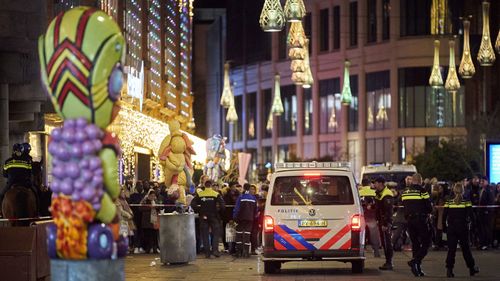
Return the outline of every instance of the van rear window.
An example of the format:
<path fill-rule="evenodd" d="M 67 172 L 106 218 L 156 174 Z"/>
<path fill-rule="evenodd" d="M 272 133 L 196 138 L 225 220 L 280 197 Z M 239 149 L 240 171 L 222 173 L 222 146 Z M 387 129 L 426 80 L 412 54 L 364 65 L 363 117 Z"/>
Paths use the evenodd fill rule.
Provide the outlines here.
<path fill-rule="evenodd" d="M 273 189 L 273 193 L 271 199 L 271 205 L 341 205 L 354 204 L 352 190 L 349 178 L 346 176 L 319 176 L 315 177 L 303 176 L 290 176 L 288 177 L 277 177 L 274 182 Z"/>

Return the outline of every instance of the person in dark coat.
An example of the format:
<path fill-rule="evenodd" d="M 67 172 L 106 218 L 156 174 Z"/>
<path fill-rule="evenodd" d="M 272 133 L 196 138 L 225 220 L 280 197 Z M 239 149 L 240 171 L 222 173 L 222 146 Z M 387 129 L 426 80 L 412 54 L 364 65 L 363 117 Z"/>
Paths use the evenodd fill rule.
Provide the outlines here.
<path fill-rule="evenodd" d="M 236 230 L 236 257 L 249 257 L 250 240 L 253 223 L 257 216 L 257 200 L 255 196 L 249 192 L 251 187 L 249 183 L 245 183 L 243 187 L 244 193 L 237 199 L 235 207 L 233 213 L 233 220 L 237 223 Z"/>

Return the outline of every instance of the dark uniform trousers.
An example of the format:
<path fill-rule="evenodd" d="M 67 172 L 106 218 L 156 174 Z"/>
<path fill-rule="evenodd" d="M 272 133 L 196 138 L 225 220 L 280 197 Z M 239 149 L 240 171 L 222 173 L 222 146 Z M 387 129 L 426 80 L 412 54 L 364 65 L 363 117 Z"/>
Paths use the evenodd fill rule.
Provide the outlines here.
<path fill-rule="evenodd" d="M 220 219 L 216 216 L 208 216 L 204 219 L 201 215 L 199 219 L 200 221 L 200 230 L 203 242 L 204 249 L 206 254 L 211 254 L 209 239 L 210 233 L 210 228 L 212 232 L 212 239 L 211 244 L 212 252 L 217 253 L 218 249 L 220 233 Z"/>
<path fill-rule="evenodd" d="M 410 217 L 408 219 L 408 230 L 410 238 L 412 245 L 412 252 L 414 261 L 419 265 L 428 252 L 428 248 L 430 247 L 432 238 L 431 233 L 431 229 L 427 218 L 424 214 L 420 216 Z"/>
<path fill-rule="evenodd" d="M 448 255 L 447 253 L 446 266 L 448 268 L 454 268 L 455 260 L 457 246 L 458 242 L 461 248 L 464 259 L 468 268 L 473 268 L 475 264 L 471 251 L 469 243 L 469 231 L 466 224 L 455 224 L 457 223 L 448 225 L 447 233 Z"/>
<path fill-rule="evenodd" d="M 393 252 L 392 239 L 391 227 L 387 227 L 389 228 L 383 232 L 382 227 L 379 226 L 379 233 L 380 231 L 382 245 L 384 249 L 384 254 L 387 261 L 392 261 L 393 256 Z"/>
<path fill-rule="evenodd" d="M 248 253 L 249 248 L 251 244 L 250 243 L 251 232 L 252 230 L 253 225 L 253 221 L 245 220 L 241 220 L 243 221 L 239 221 L 236 227 L 236 251 L 239 252 Z"/>

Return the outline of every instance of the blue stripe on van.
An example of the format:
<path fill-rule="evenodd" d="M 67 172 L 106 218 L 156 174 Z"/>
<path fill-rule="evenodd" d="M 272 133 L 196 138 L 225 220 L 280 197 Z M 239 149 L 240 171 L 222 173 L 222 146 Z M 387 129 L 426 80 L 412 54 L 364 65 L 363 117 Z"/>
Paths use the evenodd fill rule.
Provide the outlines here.
<path fill-rule="evenodd" d="M 292 245 L 285 239 L 275 232 L 274 233 L 274 239 L 275 243 L 277 242 L 281 244 L 288 250 L 296 250 L 296 248 Z"/>
<path fill-rule="evenodd" d="M 284 231 L 285 231 L 293 238 L 305 247 L 306 249 L 311 250 L 316 250 L 316 248 L 311 244 L 306 241 L 300 234 L 286 226 L 287 225 L 280 225 Z"/>

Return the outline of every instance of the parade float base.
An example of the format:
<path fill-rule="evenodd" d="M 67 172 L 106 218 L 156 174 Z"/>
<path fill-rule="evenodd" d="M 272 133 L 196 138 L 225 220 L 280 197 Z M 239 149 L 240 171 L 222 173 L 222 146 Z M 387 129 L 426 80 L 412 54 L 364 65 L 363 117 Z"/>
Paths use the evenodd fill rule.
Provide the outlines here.
<path fill-rule="evenodd" d="M 51 281 L 86 281 L 90 280 L 95 281 L 120 281 L 125 280 L 124 267 L 124 259 L 119 259 L 115 260 L 83 260 L 79 261 L 69 260 L 50 260 L 51 268 Z"/>
<path fill-rule="evenodd" d="M 181 264 L 195 261 L 196 257 L 195 214 L 180 214 L 168 213 L 159 215 L 160 223 L 160 250 L 161 262 L 165 264 Z"/>

